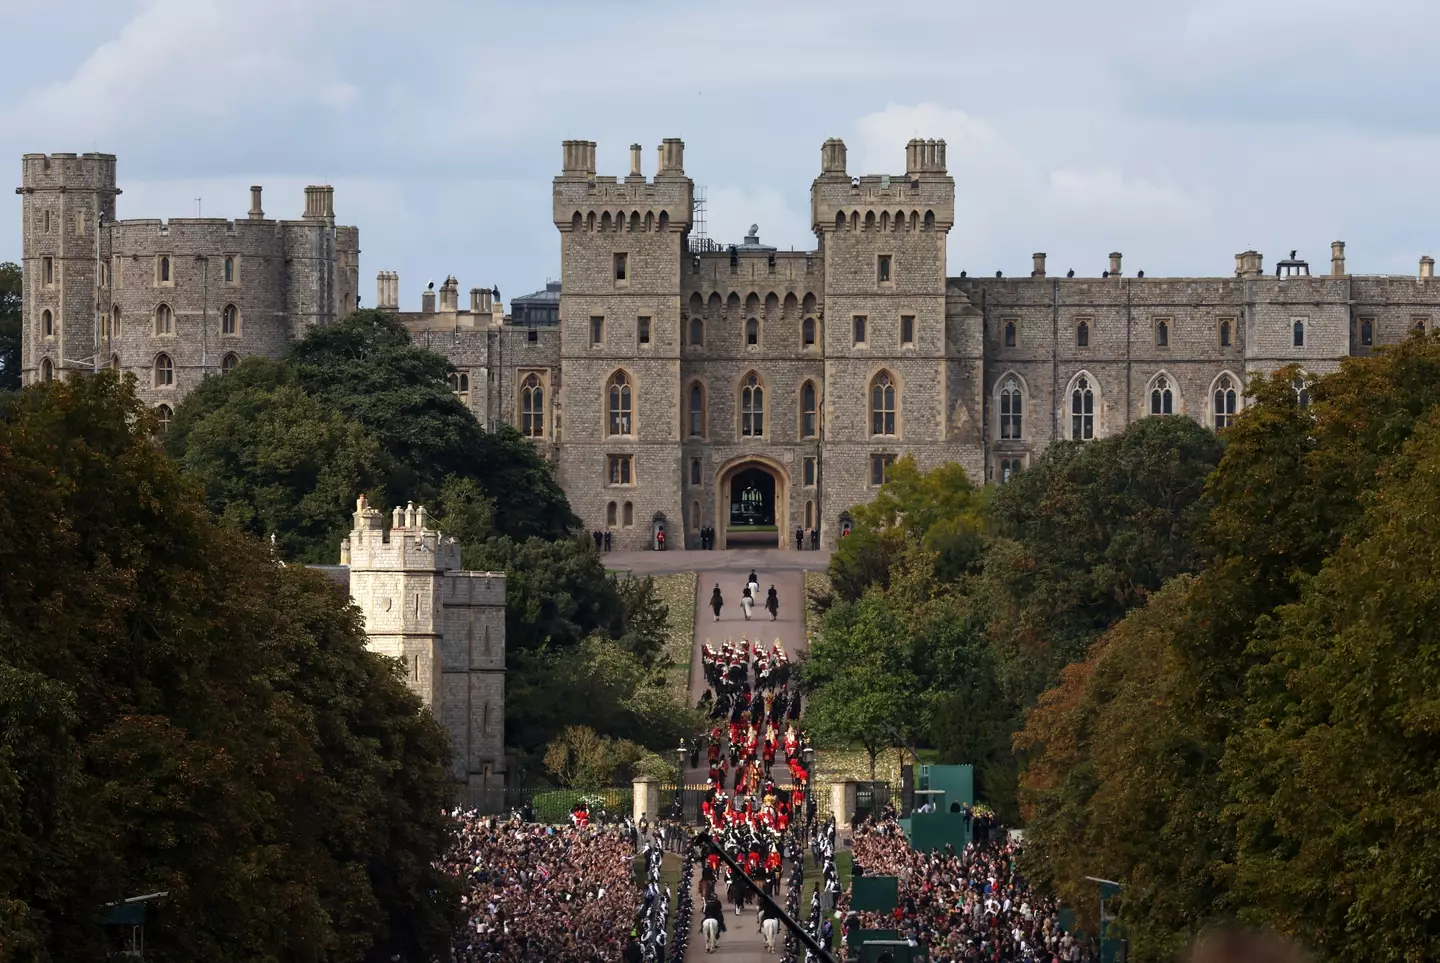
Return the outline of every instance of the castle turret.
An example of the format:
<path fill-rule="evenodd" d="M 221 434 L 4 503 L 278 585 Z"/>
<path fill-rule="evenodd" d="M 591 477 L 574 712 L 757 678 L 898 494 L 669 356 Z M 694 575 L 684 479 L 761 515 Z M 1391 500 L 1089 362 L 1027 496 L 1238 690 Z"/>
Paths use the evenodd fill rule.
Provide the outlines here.
<path fill-rule="evenodd" d="M 353 531 L 341 544 L 340 563 L 349 567 L 350 594 L 363 615 L 369 648 L 403 662 L 405 681 L 448 731 L 452 750 L 452 777 L 473 789 L 490 791 L 502 785 L 504 768 L 505 578 L 504 573 L 460 571 L 461 557 L 459 542 L 430 528 L 427 508 L 410 503 L 394 509 L 390 531 L 384 531 L 384 514 L 370 506 L 363 495 L 357 499 Z"/>
<path fill-rule="evenodd" d="M 571 503 L 591 531 L 606 528 L 608 516 L 615 515 L 617 547 L 639 548 L 649 544 L 650 525 L 643 521 L 625 528 L 620 519 L 664 516 L 679 525 L 681 500 L 671 480 L 680 475 L 679 419 L 664 415 L 680 381 L 680 270 L 692 216 L 693 184 L 684 171 L 684 143 L 678 138 L 665 138 L 657 148 L 657 172 L 648 182 L 640 171 L 640 150 L 632 149 L 629 176 L 597 175 L 593 141 L 564 141 L 561 173 L 553 184 L 553 216 L 562 244 L 561 327 L 561 372 L 557 412 L 568 412 L 558 468 L 561 477 L 613 460 L 633 482 L 624 492 L 584 491 Z M 617 405 L 605 402 L 613 386 Z"/>
<path fill-rule="evenodd" d="M 110 239 L 106 225 L 114 222 L 117 195 L 114 154 L 25 154 L 22 160 L 22 185 L 15 191 L 22 196 L 23 293 L 21 378 L 24 383 L 58 377 L 63 369 L 92 369 L 97 355 L 105 356 L 101 314 L 108 311 Z"/>

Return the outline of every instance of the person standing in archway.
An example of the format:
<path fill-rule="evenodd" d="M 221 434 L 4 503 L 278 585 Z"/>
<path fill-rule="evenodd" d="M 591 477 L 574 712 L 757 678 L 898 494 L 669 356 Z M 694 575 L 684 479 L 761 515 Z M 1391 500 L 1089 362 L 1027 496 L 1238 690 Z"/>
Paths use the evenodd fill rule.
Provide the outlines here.
<path fill-rule="evenodd" d="M 743 591 L 741 601 L 742 611 L 745 621 L 751 620 L 751 614 L 753 609 L 754 601 L 750 586 L 747 584 Z"/>
<path fill-rule="evenodd" d="M 717 582 L 714 588 L 710 601 L 710 605 L 713 610 L 716 623 L 720 620 L 721 611 L 723 606 L 723 599 L 720 587 Z"/>
<path fill-rule="evenodd" d="M 796 528 L 794 537 L 797 551 L 803 550 L 804 544 L 804 531 L 799 527 Z"/>
<path fill-rule="evenodd" d="M 769 589 L 765 604 L 766 610 L 770 612 L 773 621 L 777 620 L 778 616 L 778 595 L 775 587 L 773 584 Z"/>

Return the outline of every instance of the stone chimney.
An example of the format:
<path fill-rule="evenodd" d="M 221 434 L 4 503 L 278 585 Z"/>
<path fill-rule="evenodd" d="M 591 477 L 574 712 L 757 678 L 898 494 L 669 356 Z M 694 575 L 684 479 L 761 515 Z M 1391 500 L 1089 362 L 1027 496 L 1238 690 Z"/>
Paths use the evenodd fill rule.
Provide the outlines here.
<path fill-rule="evenodd" d="M 837 173 L 842 175 L 846 173 L 846 148 L 842 139 L 832 138 L 825 141 L 822 147 L 822 173 Z"/>
<path fill-rule="evenodd" d="M 637 143 L 630 146 L 630 169 L 629 176 L 633 178 L 643 178 L 641 155 L 642 147 Z"/>
<path fill-rule="evenodd" d="M 1119 252 L 1112 252 L 1109 256 L 1109 277 L 1116 278 L 1120 277 L 1122 272 L 1122 254 Z"/>
<path fill-rule="evenodd" d="M 378 310 L 397 311 L 399 307 L 398 302 L 398 273 L 388 271 L 382 271 L 377 274 L 377 293 L 376 306 Z"/>
<path fill-rule="evenodd" d="M 1236 255 L 1236 276 L 1241 278 L 1250 277 L 1259 277 L 1263 272 L 1263 256 L 1254 250 L 1250 250 Z"/>
<path fill-rule="evenodd" d="M 493 293 L 491 288 L 471 288 L 471 314 L 477 316 L 490 316 L 493 312 Z"/>
<path fill-rule="evenodd" d="M 683 162 L 684 141 L 678 138 L 664 138 L 659 149 L 659 165 L 657 169 L 657 176 L 663 175 L 684 176 Z"/>
<path fill-rule="evenodd" d="M 1033 262 L 1032 277 L 1042 278 L 1046 276 L 1046 255 L 1043 251 L 1032 254 Z"/>
<path fill-rule="evenodd" d="M 435 292 L 432 287 L 428 287 L 422 294 L 421 310 L 423 314 L 430 315 L 435 313 L 436 305 L 436 297 Z"/>
<path fill-rule="evenodd" d="M 946 168 L 945 149 L 945 140 L 927 140 L 915 138 L 906 143 L 906 170 L 908 175 L 924 172 L 932 172 L 943 173 Z"/>
<path fill-rule="evenodd" d="M 593 176 L 595 172 L 596 143 L 592 141 L 576 140 L 565 140 L 563 144 L 564 155 L 563 159 L 562 174 L 576 176 Z"/>
<path fill-rule="evenodd" d="M 1419 277 L 1423 279 L 1430 279 L 1434 277 L 1434 260 L 1432 256 L 1427 255 L 1420 258 L 1419 265 Z"/>
<path fill-rule="evenodd" d="M 333 203 L 333 186 L 312 186 L 305 187 L 305 195 L 306 203 L 304 217 L 308 219 L 327 219 L 333 221 L 334 216 Z"/>
<path fill-rule="evenodd" d="M 1342 241 L 1334 241 L 1331 246 L 1332 252 L 1332 276 L 1337 277 L 1344 276 L 1346 272 L 1345 267 L 1345 243 Z"/>
<path fill-rule="evenodd" d="M 262 187 L 258 185 L 250 186 L 251 202 L 249 216 L 250 219 L 263 219 L 264 215 L 262 207 Z"/>
<path fill-rule="evenodd" d="M 449 276 L 442 285 L 440 291 L 440 303 L 439 310 L 443 313 L 458 313 L 458 282 L 454 276 Z"/>

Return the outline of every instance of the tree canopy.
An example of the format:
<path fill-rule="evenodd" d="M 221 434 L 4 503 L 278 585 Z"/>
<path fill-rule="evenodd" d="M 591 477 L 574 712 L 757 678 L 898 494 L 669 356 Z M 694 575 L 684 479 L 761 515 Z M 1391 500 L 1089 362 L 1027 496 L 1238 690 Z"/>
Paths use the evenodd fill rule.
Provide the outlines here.
<path fill-rule="evenodd" d="M 32 387 L 0 404 L 0 720 L 0 961 L 89 959 L 98 944 L 101 904 L 145 893 L 168 891 L 147 931 L 147 956 L 160 961 L 286 959 L 345 961 L 427 958 L 445 953 L 457 903 L 454 882 L 436 866 L 449 840 L 446 736 L 403 683 L 397 664 L 367 651 L 359 615 L 340 589 L 315 572 L 279 564 L 265 544 L 212 520 L 199 493 L 151 441 L 157 424 L 127 383 L 105 373 Z"/>
<path fill-rule="evenodd" d="M 0 262 L 0 393 L 18 390 L 20 386 L 20 378 L 22 327 L 22 272 L 19 266 L 12 262 Z"/>
<path fill-rule="evenodd" d="M 366 309 L 332 325 L 317 326 L 293 344 L 281 362 L 251 357 L 225 376 L 205 379 L 178 407 L 164 443 L 186 471 L 203 488 L 213 512 L 257 536 L 275 535 L 284 558 L 312 562 L 334 562 L 357 494 L 364 492 L 380 508 L 412 502 L 434 504 L 448 478 L 472 481 L 491 506 L 494 530 L 516 538 L 564 536 L 578 525 L 548 463 L 512 427 L 501 425 L 488 433 L 448 387 L 449 361 L 415 345 L 394 316 Z"/>
<path fill-rule="evenodd" d="M 1308 406 L 1293 386 L 1302 373 L 1290 368 L 1251 383 L 1248 407 L 1226 434 L 1226 451 L 1206 488 L 1200 571 L 1174 580 L 1099 639 L 1031 713 L 1015 744 L 1027 762 L 1021 782 L 1032 877 L 1053 883 L 1081 908 L 1091 902 L 1081 877 L 1101 874 L 1126 886 L 1116 906 L 1135 960 L 1163 960 L 1208 921 L 1236 917 L 1297 935 L 1324 960 L 1431 960 L 1440 933 L 1428 882 L 1440 876 L 1440 755 L 1434 693 L 1440 681 L 1433 570 L 1440 546 L 1435 479 L 1440 472 L 1440 341 L 1421 336 L 1343 365 L 1308 386 Z"/>
<path fill-rule="evenodd" d="M 1222 442 L 1189 418 L 1149 418 L 1110 438 L 1051 446 L 1033 467 L 996 489 L 976 489 L 958 464 L 921 472 L 907 459 L 900 460 L 873 502 L 854 508 L 852 534 L 839 542 L 830 566 L 835 601 L 811 647 L 816 664 L 803 675 L 824 721 L 830 708 L 853 724 L 865 704 L 840 685 L 844 677 L 817 669 L 830 660 L 856 665 L 907 690 L 907 725 L 889 720 L 889 732 L 908 730 L 916 746 L 936 749 L 941 761 L 975 764 L 978 790 L 1004 818 L 1018 818 L 1015 791 L 1018 764 L 1009 744 L 1028 707 L 1093 640 L 1176 575 L 1199 568 L 1205 516 L 1204 482 L 1221 458 Z M 904 628 L 894 644 L 906 653 L 903 673 L 892 676 L 850 650 L 874 636 L 873 628 L 857 635 L 857 612 L 888 612 Z M 865 743 L 858 729 L 827 724 L 821 734 L 831 742 Z"/>

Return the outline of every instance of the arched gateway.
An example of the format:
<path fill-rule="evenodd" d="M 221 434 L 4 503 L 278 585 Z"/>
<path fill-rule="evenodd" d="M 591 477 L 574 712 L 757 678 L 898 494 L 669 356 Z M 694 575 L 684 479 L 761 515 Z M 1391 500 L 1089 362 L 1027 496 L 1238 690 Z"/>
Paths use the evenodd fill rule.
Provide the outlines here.
<path fill-rule="evenodd" d="M 789 529 L 789 478 L 783 466 L 767 458 L 749 456 L 735 460 L 720 469 L 716 494 L 719 500 L 714 515 L 717 520 L 716 548 L 723 549 L 730 547 L 774 547 L 785 548 L 791 543 L 783 536 Z"/>

